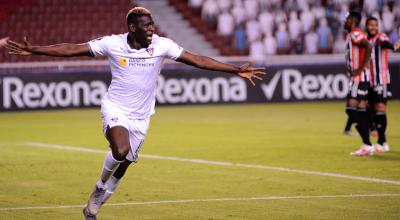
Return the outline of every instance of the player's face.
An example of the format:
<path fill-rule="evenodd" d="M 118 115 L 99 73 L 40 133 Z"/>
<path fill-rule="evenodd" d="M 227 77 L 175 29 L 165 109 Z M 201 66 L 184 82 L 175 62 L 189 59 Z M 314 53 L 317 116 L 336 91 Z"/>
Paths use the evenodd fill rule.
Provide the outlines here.
<path fill-rule="evenodd" d="M 368 35 L 375 36 L 377 34 L 378 30 L 378 22 L 374 20 L 370 20 L 367 24 L 367 29 Z"/>
<path fill-rule="evenodd" d="M 142 16 L 137 19 L 136 28 L 135 34 L 139 41 L 144 42 L 148 45 L 151 44 L 152 38 L 153 33 L 154 35 L 155 27 L 154 22 L 151 16 Z"/>
<path fill-rule="evenodd" d="M 353 26 L 354 20 L 352 17 L 348 16 L 347 16 L 345 20 L 344 27 L 347 31 L 350 31 L 351 30 Z"/>

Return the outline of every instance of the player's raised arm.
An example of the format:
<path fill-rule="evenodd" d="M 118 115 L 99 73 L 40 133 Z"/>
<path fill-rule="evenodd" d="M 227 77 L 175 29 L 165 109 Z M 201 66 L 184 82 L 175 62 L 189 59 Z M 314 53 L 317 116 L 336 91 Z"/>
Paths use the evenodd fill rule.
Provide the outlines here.
<path fill-rule="evenodd" d="M 236 74 L 240 76 L 249 80 L 252 85 L 256 85 L 253 79 L 262 80 L 262 79 L 259 75 L 265 75 L 266 73 L 264 72 L 265 68 L 263 67 L 254 67 L 247 63 L 240 67 L 238 67 L 218 61 L 209 57 L 205 56 L 196 55 L 186 51 L 183 51 L 181 55 L 177 60 L 178 61 L 198 68 L 216 71 L 218 71 Z"/>
<path fill-rule="evenodd" d="M 73 44 L 65 43 L 53 45 L 45 46 L 33 46 L 29 43 L 25 37 L 23 43 L 15 42 L 11 40 L 7 40 L 6 48 L 9 50 L 9 54 L 20 55 L 43 55 L 59 57 L 65 57 L 86 56 L 93 56 L 87 43 L 81 44 Z"/>

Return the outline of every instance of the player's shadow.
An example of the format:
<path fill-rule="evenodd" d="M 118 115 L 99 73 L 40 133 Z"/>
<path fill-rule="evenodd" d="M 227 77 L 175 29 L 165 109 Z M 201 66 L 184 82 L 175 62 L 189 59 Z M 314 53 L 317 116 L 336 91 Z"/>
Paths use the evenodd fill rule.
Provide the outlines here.
<path fill-rule="evenodd" d="M 400 160 L 400 152 L 398 151 L 389 151 L 391 152 L 383 153 L 379 154 L 374 156 L 374 159 L 379 160 Z"/>

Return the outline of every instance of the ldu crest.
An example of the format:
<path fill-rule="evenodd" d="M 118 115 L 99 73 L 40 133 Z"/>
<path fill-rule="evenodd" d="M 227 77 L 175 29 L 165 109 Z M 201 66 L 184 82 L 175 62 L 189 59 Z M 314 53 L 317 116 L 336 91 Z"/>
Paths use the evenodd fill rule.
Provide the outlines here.
<path fill-rule="evenodd" d="M 147 48 L 146 51 L 151 55 L 149 56 L 153 56 L 154 48 Z"/>

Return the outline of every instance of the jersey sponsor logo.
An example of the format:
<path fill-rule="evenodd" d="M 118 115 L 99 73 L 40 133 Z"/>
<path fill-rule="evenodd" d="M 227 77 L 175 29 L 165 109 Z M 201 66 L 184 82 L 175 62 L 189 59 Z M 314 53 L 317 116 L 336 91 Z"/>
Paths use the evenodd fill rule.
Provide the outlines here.
<path fill-rule="evenodd" d="M 123 57 L 120 57 L 118 61 L 118 64 L 122 67 L 126 67 L 128 64 L 128 59 Z"/>
<path fill-rule="evenodd" d="M 20 109 L 31 109 L 38 108 L 59 107 L 88 106 L 101 105 L 101 100 L 107 89 L 107 85 L 103 81 L 95 80 L 90 82 L 82 81 L 69 82 L 65 81 L 55 82 L 26 82 L 26 83 L 19 78 L 15 77 L 4 77 L 2 80 L 2 97 L 3 101 L 2 106 L 5 109 L 11 109 L 15 108 Z"/>

